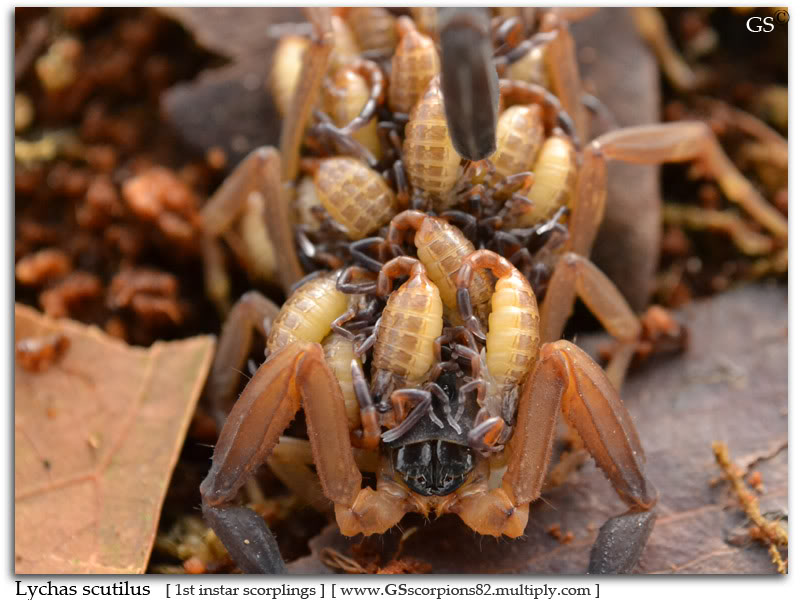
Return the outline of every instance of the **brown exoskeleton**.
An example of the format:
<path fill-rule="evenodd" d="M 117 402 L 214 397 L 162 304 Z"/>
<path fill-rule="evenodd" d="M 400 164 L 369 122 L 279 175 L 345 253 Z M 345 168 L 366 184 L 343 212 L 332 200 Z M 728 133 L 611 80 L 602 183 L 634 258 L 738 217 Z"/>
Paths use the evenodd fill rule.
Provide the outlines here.
<path fill-rule="evenodd" d="M 201 488 L 204 514 L 243 570 L 279 572 L 284 568 L 273 539 L 260 516 L 232 503 L 239 488 L 264 460 L 268 460 L 282 433 L 300 407 L 304 409 L 313 461 L 325 496 L 333 501 L 339 526 L 344 535 L 380 533 L 397 524 L 407 512 L 455 513 L 474 530 L 485 535 L 518 537 L 524 533 L 530 503 L 538 497 L 547 471 L 559 406 L 633 512 L 614 519 L 623 527 L 629 522 L 645 523 L 640 532 L 648 533 L 653 519 L 642 515 L 654 505 L 657 496 L 645 477 L 643 451 L 627 411 L 602 370 L 582 351 L 567 341 L 540 345 L 537 300 L 526 280 L 506 259 L 483 249 L 467 256 L 459 280 L 459 288 L 468 294 L 468 281 L 478 269 L 490 268 L 498 278 L 484 356 L 469 345 L 472 336 L 465 330 L 442 334 L 442 307 L 438 292 L 417 260 L 402 256 L 384 265 L 377 284 L 378 295 L 386 295 L 393 277 L 409 273 L 410 279 L 391 295 L 376 330 L 372 358 L 372 390 L 360 381 L 360 364 L 352 363 L 354 390 L 359 406 L 360 427 L 355 427 L 341 385 L 320 344 L 329 332 L 334 313 L 345 310 L 346 296 L 330 288 L 336 274 L 320 276 L 299 288 L 276 317 L 269 306 L 263 316 L 274 318 L 267 344 L 270 356 L 252 377 L 226 422 L 215 451 L 212 467 Z M 465 357 L 473 366 L 466 377 L 440 361 L 442 343 L 451 347 L 451 362 Z M 308 469 L 291 474 L 290 488 L 308 488 Z M 362 468 L 377 470 L 377 488 L 362 488 Z M 377 447 L 378 457 L 366 461 L 352 446 Z M 309 457 L 294 446 L 281 454 L 296 452 L 301 463 Z M 479 391 L 475 401 L 459 390 Z M 464 318 L 472 324 L 471 309 L 464 308 Z M 410 384 L 415 388 L 395 389 Z"/>
<path fill-rule="evenodd" d="M 541 330 L 533 352 L 518 354 L 531 362 L 510 381 L 489 366 L 502 355 L 489 348 L 495 321 L 507 323 L 504 309 L 521 307 L 524 294 L 505 285 L 525 282 L 514 269 L 489 253 L 473 255 L 457 242 L 459 259 L 446 265 L 447 250 L 426 263 L 423 241 L 416 248 L 427 274 L 407 260 L 377 266 L 388 280 L 408 273 L 428 289 L 439 288 L 445 318 L 455 324 L 465 317 L 470 328 L 454 333 L 444 324 L 429 370 L 413 376 L 375 367 L 385 347 L 377 342 L 390 331 L 374 322 L 381 315 L 380 304 L 362 310 L 344 302 L 327 277 L 307 283 L 328 286 L 312 301 L 298 290 L 283 309 L 255 301 L 236 307 L 231 315 L 266 333 L 272 319 L 299 319 L 308 312 L 322 315 L 311 338 L 303 337 L 273 348 L 234 409 L 216 450 L 214 466 L 203 486 L 204 511 L 246 570 L 281 569 L 280 556 L 257 553 L 275 546 L 263 523 L 232 504 L 234 493 L 262 460 L 294 460 L 303 466 L 283 470 L 292 490 L 314 488 L 315 477 L 308 467 L 313 459 L 325 495 L 334 502 L 343 532 L 386 530 L 408 511 L 457 513 L 478 532 L 520 535 L 530 503 L 539 493 L 559 403 L 624 498 L 641 510 L 655 502 L 642 471 L 643 454 L 627 414 L 616 393 L 626 360 L 611 368 L 611 382 L 579 349 L 558 339 L 578 293 L 613 334 L 626 341 L 635 340 L 640 323 L 611 283 L 586 258 L 604 210 L 606 158 L 634 158 L 654 162 L 692 158 L 681 139 L 712 145 L 695 124 L 614 131 L 590 144 L 571 143 L 581 130 L 565 142 L 576 158 L 552 196 L 572 199 L 547 208 L 548 219 L 568 217 L 568 241 L 555 252 L 555 268 L 541 306 Z M 293 97 L 296 108 L 284 124 L 281 161 L 273 150 L 256 151 L 238 184 L 240 203 L 259 180 L 270 205 L 269 233 L 276 248 L 295 254 L 288 210 L 290 189 L 299 168 L 299 145 L 313 110 L 314 96 L 328 67 L 325 26 L 318 26 Z M 429 194 L 437 211 L 464 199 L 451 192 L 466 170 L 443 124 L 442 94 L 435 81 L 411 114 L 404 146 L 396 122 L 381 130 L 395 132 L 393 160 L 401 158 L 414 188 Z M 373 120 L 366 100 L 362 111 L 347 124 L 314 116 L 319 145 L 335 149 L 336 159 L 321 151 L 323 161 L 354 157 L 373 167 L 350 141 L 356 125 Z M 309 423 L 310 445 L 278 442 L 280 434 L 302 403 Z M 221 201 L 207 205 L 207 233 L 212 237 L 229 235 L 227 227 L 238 209 L 228 213 Z M 492 309 L 469 285 L 487 277 L 483 267 L 491 268 L 502 282 L 496 292 L 499 310 Z M 430 229 L 446 230 L 434 215 L 399 216 L 394 230 L 414 229 L 420 237 Z M 353 342 L 335 328 L 357 327 L 360 335 L 376 339 L 369 361 L 352 348 Z M 466 255 L 471 257 L 461 283 L 461 306 L 444 299 Z M 490 465 L 483 453 L 505 462 L 506 469 L 501 486 L 489 488 Z M 528 97 L 520 103 L 543 115 L 547 134 L 555 129 L 545 116 L 555 104 Z M 470 374 L 438 367 L 443 349 L 451 355 L 450 366 L 469 361 Z M 303 271 L 290 265 L 278 270 L 287 291 Z M 361 472 L 378 472 L 378 489 L 361 489 Z M 243 340 L 224 336 L 221 348 L 242 354 Z M 319 313 L 292 309 L 298 300 L 325 305 Z M 453 473 L 454 479 L 426 484 L 419 475 Z M 558 171 L 562 164 L 538 165 L 535 159 L 524 171 Z M 630 519 L 644 532 L 653 520 L 637 512 Z M 723 166 L 712 147 L 704 156 L 712 165 Z M 564 106 L 568 84 L 553 87 Z M 378 289 L 371 281 L 361 292 L 368 297 Z M 487 321 L 490 326 L 485 349 L 480 341 Z M 507 328 L 532 336 L 519 322 Z M 336 311 L 359 315 L 343 322 Z M 436 280 L 434 262 L 439 261 L 443 278 Z M 425 317 L 432 315 L 430 302 L 420 309 Z M 552 52 L 548 59 L 558 63 L 563 53 Z M 735 177 L 722 186 L 736 191 Z M 522 225 L 510 221 L 502 225 L 510 230 Z M 436 95 L 439 107 L 424 104 Z M 369 93 L 374 106 L 381 93 Z M 391 52 L 376 50 L 384 59 Z M 536 207 L 537 201 L 518 205 Z"/>
<path fill-rule="evenodd" d="M 542 115 L 553 114 L 551 95 L 535 84 L 516 79 L 500 79 L 500 94 L 507 103 L 515 104 L 504 112 L 498 125 L 498 150 L 490 160 L 497 160 L 496 171 L 504 175 L 508 158 L 514 158 L 512 169 L 534 173 L 527 197 L 516 193 L 510 202 L 497 236 L 517 261 L 527 262 L 521 268 L 533 280 L 541 270 L 541 258 L 526 256 L 528 239 L 553 228 L 553 219 L 566 220 L 566 240 L 546 257 L 551 272 L 541 307 L 547 324 L 542 332 L 545 342 L 559 339 L 577 295 L 613 336 L 623 343 L 608 369 L 612 381 L 619 387 L 641 331 L 640 323 L 615 286 L 587 258 L 604 215 L 606 196 L 606 161 L 613 160 L 642 164 L 694 161 L 700 163 L 706 173 L 715 178 L 730 201 L 739 205 L 779 239 L 787 239 L 787 221 L 739 172 L 725 155 L 709 127 L 700 121 L 646 125 L 613 130 L 587 143 L 586 136 L 588 117 L 583 105 L 583 92 L 577 69 L 574 45 L 566 25 L 569 18 L 581 18 L 582 14 L 571 15 L 557 10 L 538 17 L 539 27 L 530 44 L 512 35 L 506 36 L 507 50 L 496 60 L 499 68 L 510 75 L 516 60 L 536 48 L 542 48 L 548 83 L 574 125 L 575 148 L 567 137 L 551 136 L 537 149 L 520 141 L 541 138 L 539 118 L 534 108 L 538 106 Z M 458 115 L 459 122 L 471 122 L 471 114 Z M 545 133 L 554 128 L 545 121 Z M 474 88 L 474 94 L 486 93 L 483 89 Z"/>
<path fill-rule="evenodd" d="M 295 220 L 292 215 L 297 175 L 301 167 L 300 148 L 303 142 L 323 157 L 335 161 L 330 169 L 325 161 L 310 170 L 329 174 L 317 179 L 317 191 L 326 209 L 318 211 L 319 220 L 332 219 L 334 226 L 316 234 L 314 242 L 300 238 L 300 250 L 312 252 L 302 257 L 328 267 L 338 266 L 327 250 L 314 248 L 318 244 L 334 247 L 339 241 L 337 227 L 355 240 L 372 230 L 363 231 L 354 223 L 367 217 L 379 227 L 394 215 L 394 193 L 378 180 L 373 168 L 381 157 L 382 148 L 377 137 L 375 113 L 386 97 L 386 79 L 378 64 L 363 57 L 372 49 L 382 56 L 384 49 L 377 29 L 364 28 L 358 14 L 374 9 L 353 9 L 344 12 L 350 25 L 327 9 L 308 9 L 314 33 L 311 40 L 290 35 L 282 40 L 275 53 L 271 87 L 277 104 L 285 116 L 282 127 L 279 153 L 271 148 L 257 148 L 237 167 L 202 210 L 207 293 L 225 314 L 228 309 L 229 284 L 223 264 L 224 258 L 217 240 L 223 238 L 255 279 L 276 280 L 286 293 L 305 271 L 296 244 Z M 345 197 L 349 183 L 370 194 L 375 185 L 384 187 L 369 207 Z M 354 33 L 363 53 L 359 56 L 352 40 Z M 387 14 L 394 36 L 394 18 Z M 284 258 L 278 269 L 276 256 Z M 316 106 L 322 88 L 321 105 Z"/>
<path fill-rule="evenodd" d="M 391 220 L 385 240 L 375 239 L 378 243 L 388 244 L 393 254 L 399 252 L 403 245 L 405 234 L 410 230 L 414 232 L 413 242 L 416 249 L 417 257 L 425 267 L 428 275 L 438 288 L 444 305 L 444 314 L 452 325 L 461 325 L 461 318 L 458 312 L 456 297 L 457 274 L 464 259 L 476 249 L 459 227 L 452 224 L 445 218 L 431 216 L 417 210 L 407 210 L 398 214 Z M 483 272 L 473 279 L 470 291 L 475 310 L 483 320 L 487 317 L 489 300 L 491 295 L 490 280 Z M 355 247 L 352 254 L 360 260 L 364 255 Z M 374 240 L 365 240 L 365 245 Z M 369 264 L 369 258 L 365 257 L 365 262 Z"/>
<path fill-rule="evenodd" d="M 286 64 L 279 61 L 274 73 L 278 83 L 278 105 L 288 103 L 280 98 L 291 98 L 290 106 L 281 128 L 280 152 L 271 147 L 255 149 L 242 161 L 203 208 L 201 215 L 204 238 L 203 249 L 206 272 L 206 290 L 224 315 L 228 310 L 230 287 L 218 238 L 225 236 L 232 248 L 242 248 L 242 260 L 247 264 L 260 251 L 274 253 L 277 248 L 282 254 L 281 268 L 275 270 L 283 289 L 287 290 L 304 275 L 295 246 L 290 209 L 291 186 L 284 185 L 295 180 L 298 170 L 300 145 L 313 108 L 317 100 L 333 46 L 333 30 L 329 9 L 310 9 L 308 13 L 314 29 L 313 39 L 288 45 Z M 269 205 L 269 219 L 259 215 L 263 226 L 256 244 L 243 244 L 233 228 L 235 223 L 246 209 L 251 196 Z"/>

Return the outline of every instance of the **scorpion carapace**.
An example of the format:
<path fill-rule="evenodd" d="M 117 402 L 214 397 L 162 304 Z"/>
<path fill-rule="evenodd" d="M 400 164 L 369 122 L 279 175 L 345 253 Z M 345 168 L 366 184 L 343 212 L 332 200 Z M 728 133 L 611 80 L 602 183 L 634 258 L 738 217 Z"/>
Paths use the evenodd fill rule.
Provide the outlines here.
<path fill-rule="evenodd" d="M 477 459 L 469 443 L 467 434 L 473 423 L 477 412 L 477 403 L 471 402 L 458 421 L 450 423 L 448 419 L 434 419 L 429 415 L 423 415 L 410 431 L 395 441 L 385 444 L 391 451 L 393 468 L 412 491 L 423 496 L 447 496 L 463 485 L 476 465 Z M 457 414 L 460 383 L 457 375 L 453 372 L 445 372 L 434 382 L 442 391 L 438 398 L 447 409 L 446 415 Z"/>

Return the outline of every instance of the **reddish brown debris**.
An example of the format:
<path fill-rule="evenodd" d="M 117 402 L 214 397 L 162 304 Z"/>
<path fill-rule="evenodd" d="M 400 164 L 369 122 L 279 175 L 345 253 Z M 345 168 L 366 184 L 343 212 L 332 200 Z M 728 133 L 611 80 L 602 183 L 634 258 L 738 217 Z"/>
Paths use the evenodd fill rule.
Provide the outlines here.
<path fill-rule="evenodd" d="M 191 244 L 196 236 L 199 218 L 197 213 L 198 199 L 192 190 L 171 171 L 163 167 L 153 167 L 123 183 L 122 194 L 128 206 L 137 217 L 157 224 L 161 230 L 169 239 L 184 244 Z"/>
<path fill-rule="evenodd" d="M 113 309 L 130 306 L 134 296 L 140 294 L 171 297 L 177 297 L 178 283 L 174 275 L 167 273 L 150 269 L 137 268 L 124 270 L 115 276 L 109 288 L 108 305 Z"/>
<path fill-rule="evenodd" d="M 116 187 L 107 175 L 97 175 L 92 181 L 87 192 L 84 203 L 79 206 L 76 212 L 76 219 L 81 226 L 93 229 L 99 229 L 107 227 L 115 217 L 120 217 L 123 213 L 123 208 Z"/>
<path fill-rule="evenodd" d="M 779 549 L 788 547 L 788 533 L 783 527 L 778 520 L 769 521 L 762 513 L 757 498 L 747 489 L 741 475 L 741 470 L 731 461 L 727 444 L 717 441 L 712 444 L 712 450 L 725 479 L 730 483 L 743 510 L 754 524 L 750 529 L 750 534 L 752 538 L 760 541 L 766 545 L 772 559 L 779 573 L 787 574 L 787 562 L 782 556 Z"/>
<path fill-rule="evenodd" d="M 192 557 L 184 561 L 183 565 L 184 569 L 187 574 L 202 574 L 206 573 L 206 566 L 203 561 L 196 557 Z"/>
<path fill-rule="evenodd" d="M 72 270 L 72 263 L 69 257 L 63 250 L 55 248 L 47 248 L 28 255 L 17 262 L 15 271 L 17 281 L 24 285 L 39 286 L 43 285 L 49 281 L 63 277 Z"/>
<path fill-rule="evenodd" d="M 61 358 L 71 344 L 69 340 L 63 333 L 46 336 L 25 338 L 18 340 L 15 346 L 15 354 L 16 360 L 24 369 L 34 372 L 44 371 Z"/>
<path fill-rule="evenodd" d="M 111 316 L 106 322 L 104 329 L 108 334 L 119 339 L 124 340 L 128 339 L 128 333 L 127 328 L 123 320 L 118 316 Z"/>
<path fill-rule="evenodd" d="M 665 355 L 686 352 L 689 342 L 689 331 L 685 325 L 676 320 L 668 310 L 658 305 L 651 305 L 641 317 L 642 331 L 632 362 L 632 366 L 637 367 L 655 355 Z M 600 346 L 597 351 L 603 361 L 609 361 L 620 346 L 615 342 Z"/>
<path fill-rule="evenodd" d="M 107 306 L 113 310 L 124 308 L 130 308 L 141 318 L 152 325 L 167 324 L 180 324 L 184 318 L 184 311 L 178 300 L 178 282 L 176 277 L 169 273 L 148 269 L 137 268 L 124 270 L 114 277 L 109 287 Z"/>
<path fill-rule="evenodd" d="M 103 287 L 99 278 L 93 274 L 83 271 L 76 271 L 71 274 L 54 286 L 41 293 L 39 297 L 39 302 L 44 311 L 48 316 L 56 318 L 68 317 L 77 306 L 86 301 L 99 298 L 103 291 Z"/>
<path fill-rule="evenodd" d="M 58 9 L 58 13 L 61 19 L 66 26 L 73 29 L 79 29 L 93 24 L 101 17 L 104 10 L 102 7 L 69 7 L 67 8 Z"/>
<path fill-rule="evenodd" d="M 762 476 L 760 471 L 753 471 L 746 482 L 758 492 L 763 494 L 764 488 L 762 480 Z"/>

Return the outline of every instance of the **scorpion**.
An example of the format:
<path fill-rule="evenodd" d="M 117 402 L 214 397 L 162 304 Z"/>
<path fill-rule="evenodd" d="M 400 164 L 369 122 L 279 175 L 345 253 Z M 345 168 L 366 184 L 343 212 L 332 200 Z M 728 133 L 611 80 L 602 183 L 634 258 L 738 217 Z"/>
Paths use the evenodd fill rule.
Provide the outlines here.
<path fill-rule="evenodd" d="M 537 299 L 525 277 L 504 258 L 488 250 L 476 250 L 465 259 L 459 273 L 459 291 L 466 290 L 476 270 L 489 268 L 497 278 L 483 355 L 469 345 L 455 344 L 450 361 L 436 361 L 442 346 L 459 334 L 443 334 L 442 300 L 418 259 L 397 257 L 382 267 L 375 289 L 379 296 L 385 295 L 393 278 L 408 273 L 409 279 L 390 294 L 375 329 L 372 353 L 372 386 L 368 389 L 357 358 L 351 359 L 352 384 L 361 424 L 353 430 L 355 403 L 342 392 L 348 382 L 337 377 L 324 349 L 336 314 L 344 312 L 348 299 L 335 285 L 341 273 L 321 275 L 303 284 L 276 314 L 274 305 L 262 298 L 261 312 L 249 295 L 250 323 L 271 322 L 267 338 L 268 358 L 254 374 L 228 416 L 214 452 L 212 467 L 201 487 L 204 514 L 241 568 L 249 572 L 286 572 L 274 539 L 257 513 L 235 504 L 236 493 L 279 443 L 279 437 L 302 406 L 305 414 L 311 453 L 323 494 L 334 503 L 337 522 L 344 535 L 381 533 L 396 525 L 407 512 L 455 513 L 471 528 L 484 535 L 518 537 L 524 533 L 530 503 L 538 498 L 545 479 L 560 408 L 631 511 L 614 519 L 611 531 L 645 521 L 639 535 L 649 536 L 656 495 L 644 472 L 644 454 L 629 414 L 602 369 L 570 341 L 540 344 Z M 362 487 L 362 475 L 352 447 L 377 451 L 377 487 Z M 279 471 L 290 489 L 308 487 L 309 470 Z M 594 555 L 607 558 L 609 549 L 632 541 L 601 535 Z M 463 356 L 471 363 L 470 376 L 459 375 L 447 364 Z M 236 338 L 241 329 L 226 328 L 220 345 L 229 346 L 228 331 Z M 302 464 L 308 453 L 298 452 L 294 459 Z M 435 406 L 441 407 L 445 421 L 436 416 Z M 464 309 L 465 322 L 470 322 L 470 309 Z M 502 471 L 500 486 L 491 484 Z M 474 390 L 478 399 L 473 402 L 467 397 Z M 614 571 L 631 565 L 610 565 Z M 609 566 L 595 558 L 601 570 Z"/>
<path fill-rule="evenodd" d="M 580 89 L 564 19 L 542 19 L 542 33 L 520 42 L 515 21 L 505 28 L 502 54 L 475 52 L 476 66 L 465 79 L 478 107 L 495 106 L 494 98 L 477 87 L 498 71 L 511 71 L 515 62 L 546 45 L 554 94 L 536 83 L 498 78 L 497 94 L 512 106 L 500 112 L 497 134 L 485 127 L 449 128 L 447 122 L 479 123 L 469 104 L 450 102 L 460 94 L 434 73 L 411 104 L 390 100 L 394 124 L 377 125 L 378 138 L 355 140 L 355 133 L 368 130 L 386 94 L 382 68 L 398 43 L 372 40 L 352 67 L 330 58 L 343 28 L 328 10 L 309 11 L 315 33 L 294 70 L 291 109 L 284 118 L 280 149 L 259 148 L 243 161 L 203 210 L 207 285 L 221 307 L 228 303 L 218 239 L 233 240 L 231 229 L 256 195 L 269 204 L 265 236 L 286 258 L 276 275 L 289 298 L 280 309 L 258 293 L 248 293 L 235 304 L 224 326 L 208 387 L 220 420 L 228 410 L 238 379 L 233 373 L 244 361 L 255 330 L 266 338 L 267 356 L 230 411 L 216 447 L 211 470 L 202 485 L 203 513 L 243 570 L 281 573 L 286 569 L 271 532 L 255 513 L 234 503 L 237 492 L 261 463 L 294 463 L 298 468 L 274 470 L 298 494 L 317 490 L 333 502 L 340 529 L 345 535 L 380 533 L 396 525 L 407 512 L 455 513 L 477 533 L 522 536 L 531 503 L 539 497 L 547 470 L 559 409 L 631 510 L 611 520 L 600 532 L 589 563 L 592 572 L 623 572 L 633 567 L 654 523 L 656 493 L 644 473 L 644 451 L 618 391 L 642 325 L 612 283 L 587 258 L 604 211 L 607 160 L 649 163 L 701 160 L 726 193 L 778 233 L 786 228 L 723 154 L 709 129 L 699 122 L 643 126 L 612 131 L 584 145 Z M 529 280 L 509 259 L 487 248 L 477 249 L 465 234 L 475 216 L 453 208 L 464 203 L 466 187 L 488 211 L 492 245 L 515 246 L 514 260 L 525 260 L 526 237 L 544 227 L 565 232 L 541 305 Z M 320 218 L 345 241 L 331 245 L 347 253 L 316 252 L 331 271 L 293 286 L 304 275 L 289 215 L 298 172 L 314 175 L 308 232 Z M 574 344 L 558 338 L 578 296 L 614 336 L 630 345 L 605 372 Z M 350 68 L 347 78 L 360 78 L 360 111 L 329 117 L 314 108 L 327 71 Z M 504 142 L 522 134 L 542 138 L 509 170 L 503 171 Z M 462 35 L 487 39 L 485 23 L 468 18 L 441 39 L 450 49 Z M 409 44 L 437 29 L 405 19 L 398 23 L 396 35 Z M 310 435 L 307 443 L 280 436 L 302 406 Z M 301 161 L 298 150 L 313 115 L 311 144 L 335 156 Z M 416 256 L 397 256 L 405 231 L 415 229 Z M 362 487 L 362 472 L 376 472 L 377 487 Z M 407 276 L 408 280 L 392 292 L 393 280 Z M 396 123 L 407 120 L 403 141 Z M 513 132 L 521 123 L 535 134 Z M 388 225 L 387 234 L 366 238 Z M 307 258 L 317 250 L 307 243 Z M 386 34 L 385 20 L 375 20 Z"/>

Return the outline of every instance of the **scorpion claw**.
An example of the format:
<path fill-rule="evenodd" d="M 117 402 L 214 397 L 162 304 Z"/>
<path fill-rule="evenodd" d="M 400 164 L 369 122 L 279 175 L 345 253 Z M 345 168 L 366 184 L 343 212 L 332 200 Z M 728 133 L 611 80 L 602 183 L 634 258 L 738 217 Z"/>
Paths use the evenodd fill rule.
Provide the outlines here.
<path fill-rule="evenodd" d="M 601 528 L 592 549 L 588 569 L 588 574 L 611 574 L 628 573 L 634 568 L 655 525 L 655 514 L 652 510 L 644 512 L 630 512 L 610 518 Z"/>
<path fill-rule="evenodd" d="M 482 330 L 482 328 L 479 319 L 473 315 L 465 322 L 466 326 L 473 335 L 483 342 L 485 342 L 486 338 L 486 334 Z"/>

